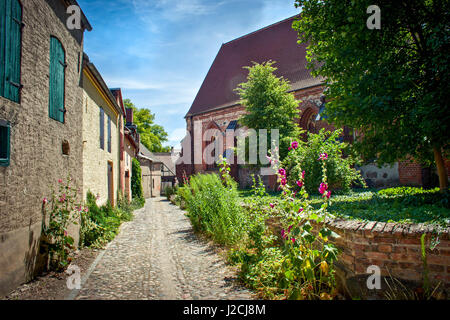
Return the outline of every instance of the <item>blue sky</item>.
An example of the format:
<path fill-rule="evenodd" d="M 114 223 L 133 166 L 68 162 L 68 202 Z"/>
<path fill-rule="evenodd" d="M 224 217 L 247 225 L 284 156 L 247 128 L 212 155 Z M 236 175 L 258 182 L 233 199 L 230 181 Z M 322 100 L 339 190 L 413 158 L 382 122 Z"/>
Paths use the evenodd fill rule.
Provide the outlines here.
<path fill-rule="evenodd" d="M 130 98 L 137 107 L 150 109 L 156 116 L 156 122 L 164 127 L 169 134 L 169 141 L 166 145 L 178 146 L 185 133 L 185 116 L 222 43 L 226 42 L 296 14 L 299 10 L 294 7 L 294 0 L 173 0 L 77 0 L 93 27 L 93 31 L 85 33 L 85 51 L 101 73 L 108 86 L 122 88 L 124 98 Z"/>

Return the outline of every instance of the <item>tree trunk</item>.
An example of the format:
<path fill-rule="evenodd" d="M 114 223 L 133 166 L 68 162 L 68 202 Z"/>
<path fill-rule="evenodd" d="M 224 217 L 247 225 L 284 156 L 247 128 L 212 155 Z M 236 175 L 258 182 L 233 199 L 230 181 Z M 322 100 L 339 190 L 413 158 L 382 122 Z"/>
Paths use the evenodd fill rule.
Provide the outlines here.
<path fill-rule="evenodd" d="M 434 147 L 433 149 L 435 161 L 438 173 L 439 179 L 440 188 L 441 192 L 445 191 L 448 187 L 448 179 L 445 165 L 444 160 L 442 154 L 441 148 L 437 147 Z"/>

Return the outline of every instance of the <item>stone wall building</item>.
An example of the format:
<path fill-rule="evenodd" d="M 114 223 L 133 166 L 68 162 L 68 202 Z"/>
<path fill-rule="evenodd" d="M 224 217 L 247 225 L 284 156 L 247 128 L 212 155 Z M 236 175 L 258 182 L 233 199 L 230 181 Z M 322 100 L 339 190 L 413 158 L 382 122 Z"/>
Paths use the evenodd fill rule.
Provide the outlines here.
<path fill-rule="evenodd" d="M 151 152 L 141 143 L 139 147 L 139 153 L 137 158 L 141 166 L 142 174 L 142 183 L 143 187 L 144 197 L 145 198 L 157 197 L 161 195 L 161 179 L 162 173 L 161 169 L 163 164 L 162 162 L 152 157 Z"/>
<path fill-rule="evenodd" d="M 68 5 L 77 4 L 76 1 L 46 0 L 0 0 L 0 148 L 0 294 L 5 294 L 16 286 L 31 279 L 38 270 L 37 261 L 42 220 L 43 197 L 51 197 L 51 187 L 57 185 L 59 179 L 63 179 L 70 175 L 73 180 L 73 186 L 81 188 L 83 184 L 82 159 L 82 91 L 80 84 L 82 73 L 83 39 L 85 30 L 92 29 L 83 13 L 82 17 L 82 29 L 69 31 L 66 26 L 67 15 L 66 10 Z M 78 240 L 77 231 L 75 227 L 68 231 Z"/>
<path fill-rule="evenodd" d="M 98 196 L 98 204 L 101 205 L 109 201 L 113 206 L 117 203 L 117 199 L 121 177 L 120 173 L 120 159 L 121 155 L 120 144 L 120 124 L 123 119 L 122 109 L 117 103 L 116 99 L 106 85 L 103 79 L 93 63 L 89 61 L 88 55 L 84 54 L 83 63 L 83 77 L 82 81 L 83 93 L 83 176 L 83 196 L 85 197 L 89 191 Z"/>

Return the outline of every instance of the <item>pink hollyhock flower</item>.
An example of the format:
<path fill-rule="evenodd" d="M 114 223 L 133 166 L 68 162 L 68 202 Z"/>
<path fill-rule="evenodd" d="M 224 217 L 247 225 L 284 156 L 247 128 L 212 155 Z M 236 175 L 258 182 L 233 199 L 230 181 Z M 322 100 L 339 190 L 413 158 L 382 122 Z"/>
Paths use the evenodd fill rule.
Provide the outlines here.
<path fill-rule="evenodd" d="M 300 213 L 304 211 L 303 207 L 302 209 L 301 207 L 298 211 L 298 213 Z"/>
<path fill-rule="evenodd" d="M 288 147 L 288 150 L 291 151 L 292 149 L 292 147 Z"/>
<path fill-rule="evenodd" d="M 295 243 L 296 239 L 294 237 L 292 238 L 291 239 L 292 243 Z"/>
<path fill-rule="evenodd" d="M 285 169 L 281 168 L 282 169 L 279 169 L 278 173 L 282 176 L 286 176 L 286 172 Z"/>
<path fill-rule="evenodd" d="M 284 185 L 283 186 L 287 184 L 287 182 L 286 178 L 282 178 L 280 182 L 282 184 L 280 185 Z"/>
<path fill-rule="evenodd" d="M 291 145 L 292 149 L 297 149 L 298 147 L 298 142 L 297 141 L 293 141 Z"/>
<path fill-rule="evenodd" d="M 301 188 L 303 186 L 303 182 L 299 180 L 296 182 L 299 187 Z"/>
<path fill-rule="evenodd" d="M 270 203 L 269 206 L 273 209 L 275 205 L 272 203 Z"/>
<path fill-rule="evenodd" d="M 327 198 L 329 199 L 331 195 L 331 191 L 328 191 L 326 195 Z"/>
<path fill-rule="evenodd" d="M 43 203 L 44 205 L 48 203 L 48 199 L 46 197 L 43 199 Z"/>
<path fill-rule="evenodd" d="M 60 179 L 59 178 L 58 183 L 62 183 L 62 179 Z"/>
<path fill-rule="evenodd" d="M 292 229 L 293 226 L 291 226 L 293 225 L 289 226 L 288 231 L 288 233 L 290 233 Z"/>
<path fill-rule="evenodd" d="M 326 153 L 321 153 L 318 160 L 326 160 L 328 158 L 328 154 Z"/>
<path fill-rule="evenodd" d="M 322 182 L 320 185 L 319 190 L 320 193 L 323 194 L 324 194 L 324 192 L 328 189 L 328 185 L 327 184 Z"/>
<path fill-rule="evenodd" d="M 286 239 L 287 237 L 287 235 L 284 229 L 281 230 L 281 235 L 283 239 Z"/>
<path fill-rule="evenodd" d="M 305 171 L 302 171 L 302 180 L 304 180 L 305 176 Z"/>

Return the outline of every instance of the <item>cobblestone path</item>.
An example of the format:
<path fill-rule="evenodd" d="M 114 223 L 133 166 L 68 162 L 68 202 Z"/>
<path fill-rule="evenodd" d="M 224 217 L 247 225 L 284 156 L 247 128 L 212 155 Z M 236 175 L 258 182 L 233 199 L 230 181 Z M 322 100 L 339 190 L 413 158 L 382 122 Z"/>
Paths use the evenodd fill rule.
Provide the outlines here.
<path fill-rule="evenodd" d="M 83 300 L 90 299 L 189 299 L 216 299 L 220 300 L 233 299 L 252 299 L 251 293 L 236 283 L 235 278 L 235 273 L 226 266 L 223 259 L 206 243 L 196 237 L 188 219 L 180 209 L 162 198 L 147 200 L 145 207 L 135 212 L 135 219 L 122 225 L 119 235 L 109 244 L 100 260 L 78 292 L 72 298 Z"/>

